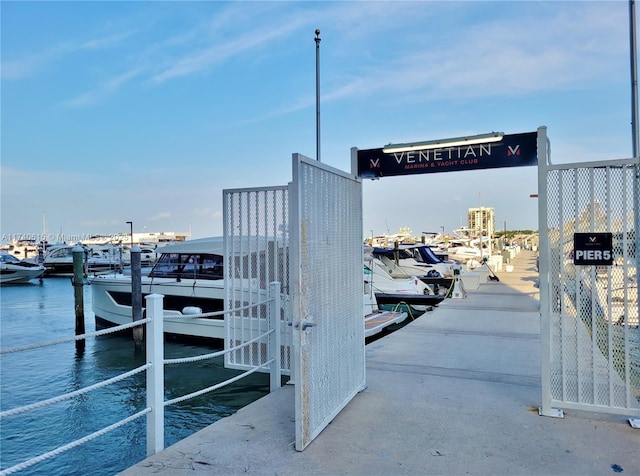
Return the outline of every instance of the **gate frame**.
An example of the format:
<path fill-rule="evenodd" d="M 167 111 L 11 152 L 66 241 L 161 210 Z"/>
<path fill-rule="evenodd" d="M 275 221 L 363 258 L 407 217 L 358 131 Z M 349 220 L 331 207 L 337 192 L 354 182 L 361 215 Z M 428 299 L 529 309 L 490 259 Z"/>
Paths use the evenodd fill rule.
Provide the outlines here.
<path fill-rule="evenodd" d="M 539 127 L 538 132 L 538 193 L 539 243 L 540 247 L 539 260 L 540 323 L 541 341 L 541 365 L 542 405 L 539 409 L 539 415 L 560 418 L 564 416 L 563 409 L 574 409 L 584 411 L 618 414 L 622 414 L 622 408 L 590 404 L 581 404 L 573 402 L 561 402 L 553 399 L 551 386 L 552 378 L 551 372 L 552 354 L 551 297 L 550 286 L 552 285 L 550 271 L 550 241 L 548 231 L 548 197 L 547 181 L 549 171 L 556 170 L 566 170 L 628 164 L 636 166 L 636 179 L 640 170 L 640 158 L 563 164 L 559 165 L 551 164 L 549 153 L 550 147 L 546 132 L 546 127 Z M 633 211 L 634 219 L 636 259 L 636 269 L 639 270 L 638 241 L 638 224 L 640 220 L 640 211 L 638 207 L 638 180 L 633 183 Z M 640 409 L 628 408 L 629 422 L 633 428 L 640 428 L 640 418 Z M 552 403 L 559 404 L 559 408 L 552 408 Z"/>
<path fill-rule="evenodd" d="M 362 222 L 362 180 L 348 173 L 296 153 L 292 157 L 293 179 L 290 191 L 290 267 L 295 387 L 295 451 L 303 451 L 356 395 L 366 388 L 366 362 L 362 297 L 364 256 L 362 246 L 363 239 Z M 323 176 L 311 187 L 305 179 L 305 168 L 313 167 L 326 174 L 331 174 L 358 187 L 359 203 L 350 206 L 357 205 L 357 216 L 337 217 L 357 228 L 357 239 L 353 241 L 355 235 L 339 236 L 311 236 L 317 215 L 309 216 L 303 208 L 303 199 L 312 196 L 317 200 L 323 200 L 322 192 L 329 188 Z M 339 239 L 343 246 L 358 248 L 358 257 L 346 256 L 354 266 L 347 275 L 355 274 L 357 282 L 348 282 L 336 289 L 330 303 L 321 301 L 317 296 L 318 290 L 310 286 L 316 277 L 325 278 L 337 269 L 324 274 L 323 263 L 306 254 L 314 255 L 312 248 L 319 237 L 324 249 L 335 250 Z M 312 380 L 321 367 L 325 377 L 321 383 Z M 342 333 L 342 339 L 330 338 L 336 332 Z M 350 357 L 338 365 L 335 361 L 344 356 Z M 337 194 L 334 189 L 329 191 L 333 197 Z M 326 261 L 330 262 L 336 258 L 327 257 Z M 307 271 L 318 270 L 317 275 Z M 358 258 L 359 264 L 356 270 L 355 263 Z M 338 187 L 338 193 L 346 190 Z"/>

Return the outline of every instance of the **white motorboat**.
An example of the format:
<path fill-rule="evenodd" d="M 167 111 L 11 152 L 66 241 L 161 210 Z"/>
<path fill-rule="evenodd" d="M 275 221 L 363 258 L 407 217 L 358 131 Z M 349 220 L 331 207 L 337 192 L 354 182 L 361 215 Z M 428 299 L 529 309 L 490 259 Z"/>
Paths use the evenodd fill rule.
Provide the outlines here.
<path fill-rule="evenodd" d="M 49 248 L 44 257 L 43 264 L 46 269 L 45 276 L 73 276 L 73 250 L 76 245 L 63 244 L 65 245 L 55 245 Z M 124 263 L 121 254 L 109 253 L 102 250 L 95 250 L 83 247 L 84 251 L 83 263 L 86 275 L 93 275 L 107 273 L 116 270 L 121 271 Z"/>
<path fill-rule="evenodd" d="M 218 339 L 225 339 L 225 325 L 223 316 L 184 318 L 190 314 L 196 314 L 218 312 L 224 310 L 225 294 L 223 267 L 223 239 L 218 237 L 187 241 L 162 247 L 160 257 L 148 275 L 141 278 L 143 305 L 145 296 L 152 293 L 163 294 L 163 311 L 165 318 L 164 328 L 166 333 L 185 336 Z M 132 322 L 132 305 L 131 276 L 122 274 L 108 274 L 89 278 L 92 294 L 92 307 L 98 327 L 108 327 Z M 364 282 L 363 314 L 365 323 L 365 337 L 371 337 L 391 325 L 400 323 L 408 317 L 404 312 L 386 312 L 380 309 L 376 301 L 376 289 L 372 279 Z M 247 296 L 240 300 L 255 300 L 255 297 Z"/>
<path fill-rule="evenodd" d="M 372 256 L 372 247 L 365 247 L 364 274 L 365 289 L 369 288 L 373 290 L 378 305 L 383 309 L 394 309 L 407 308 L 410 312 L 420 314 L 436 305 L 445 299 L 446 294 L 436 294 L 431 287 L 416 276 L 395 278 L 389 274 L 380 261 Z"/>
<path fill-rule="evenodd" d="M 445 277 L 453 277 L 453 271 L 452 267 L 454 263 L 449 261 L 444 261 L 437 257 L 429 246 L 421 244 L 410 244 L 406 245 L 398 245 L 398 248 L 373 248 L 371 253 L 374 259 L 378 260 L 382 265 L 389 275 L 395 278 L 406 278 L 414 276 Z"/>
<path fill-rule="evenodd" d="M 223 269 L 223 242 L 221 236 L 187 241 L 162 247 L 160 257 L 149 273 L 141 278 L 143 302 L 146 295 L 154 293 L 163 295 L 163 305 L 164 315 L 178 318 L 187 314 L 216 312 L 224 310 L 225 295 Z M 132 289 L 131 276 L 120 274 L 107 274 L 94 277 L 89 280 L 92 292 L 92 306 L 97 326 L 108 327 L 132 322 Z M 172 334 L 219 339 L 224 339 L 224 324 L 223 315 L 210 318 L 171 319 L 165 320 L 165 332 Z"/>
<path fill-rule="evenodd" d="M 23 261 L 6 252 L 0 252 L 0 284 L 9 284 L 26 283 L 34 279 L 37 279 L 43 276 L 45 270 L 44 266 L 34 263 Z"/>

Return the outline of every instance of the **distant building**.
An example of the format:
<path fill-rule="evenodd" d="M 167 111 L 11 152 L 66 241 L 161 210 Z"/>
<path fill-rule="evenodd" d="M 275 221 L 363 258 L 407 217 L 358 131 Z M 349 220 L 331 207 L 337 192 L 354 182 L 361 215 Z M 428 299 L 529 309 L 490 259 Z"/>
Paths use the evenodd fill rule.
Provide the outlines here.
<path fill-rule="evenodd" d="M 472 208 L 468 209 L 468 228 L 472 230 L 472 234 L 476 236 L 486 236 L 491 237 L 494 235 L 495 227 L 495 223 L 494 208 L 481 207 L 479 208 Z"/>
<path fill-rule="evenodd" d="M 145 232 L 137 233 L 133 232 L 134 243 L 157 243 L 180 242 L 188 240 L 191 238 L 191 233 L 169 232 Z"/>
<path fill-rule="evenodd" d="M 119 233 L 111 235 L 95 235 L 80 241 L 85 245 L 96 244 L 103 244 L 108 243 L 115 244 L 120 243 L 126 246 L 133 242 L 134 245 L 147 244 L 166 244 L 174 242 L 182 242 L 191 239 L 191 233 L 177 232 L 134 232 L 132 237 L 131 233 Z"/>

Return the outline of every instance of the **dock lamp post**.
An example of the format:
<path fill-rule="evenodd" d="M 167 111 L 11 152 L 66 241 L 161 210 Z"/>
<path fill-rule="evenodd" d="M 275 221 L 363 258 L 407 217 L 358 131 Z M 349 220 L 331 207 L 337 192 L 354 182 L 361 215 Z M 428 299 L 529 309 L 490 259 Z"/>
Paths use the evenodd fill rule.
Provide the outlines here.
<path fill-rule="evenodd" d="M 130 236 L 131 248 L 133 248 L 133 223 L 132 221 L 128 221 L 125 223 L 130 225 Z"/>
<path fill-rule="evenodd" d="M 503 249 L 506 249 L 507 237 L 507 229 L 506 220 L 503 220 L 504 229 L 503 238 Z"/>

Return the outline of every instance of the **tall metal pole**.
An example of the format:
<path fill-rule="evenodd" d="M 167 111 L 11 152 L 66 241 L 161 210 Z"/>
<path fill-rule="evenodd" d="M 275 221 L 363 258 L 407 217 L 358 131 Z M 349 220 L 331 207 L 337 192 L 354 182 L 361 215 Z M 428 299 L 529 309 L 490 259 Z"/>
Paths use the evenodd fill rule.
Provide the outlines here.
<path fill-rule="evenodd" d="M 635 20 L 635 0 L 630 0 L 629 4 L 630 26 L 630 46 L 631 60 L 632 112 L 632 143 L 633 157 L 638 158 L 638 138 L 639 134 L 638 113 L 638 92 L 637 69 L 636 60 L 637 56 L 636 45 Z"/>
<path fill-rule="evenodd" d="M 134 242 L 133 237 L 133 223 L 134 222 L 130 221 L 125 222 L 130 225 L 130 243 L 132 249 L 133 247 Z"/>
<path fill-rule="evenodd" d="M 638 138 L 639 134 L 638 113 L 637 53 L 636 46 L 635 7 L 635 0 L 629 0 L 630 30 L 631 75 L 632 91 L 632 144 L 633 158 L 638 160 Z M 635 164 L 635 179 L 633 182 L 633 202 L 634 224 L 634 253 L 636 261 L 636 269 L 640 268 L 640 184 L 640 164 Z M 640 289 L 640 273 L 636 272 L 636 286 Z M 637 306 L 640 313 L 640 301 Z M 640 343 L 640 334 L 637 339 Z"/>
<path fill-rule="evenodd" d="M 316 28 L 315 32 L 316 54 L 316 157 L 317 161 L 321 161 L 320 133 L 320 82 L 319 78 L 320 64 L 320 54 L 319 56 L 320 48 L 320 30 Z"/>

